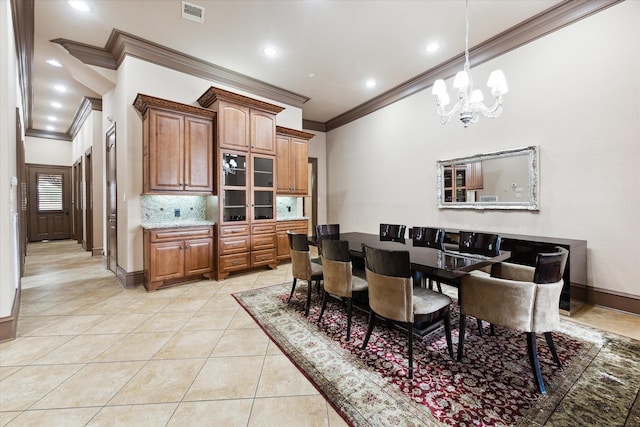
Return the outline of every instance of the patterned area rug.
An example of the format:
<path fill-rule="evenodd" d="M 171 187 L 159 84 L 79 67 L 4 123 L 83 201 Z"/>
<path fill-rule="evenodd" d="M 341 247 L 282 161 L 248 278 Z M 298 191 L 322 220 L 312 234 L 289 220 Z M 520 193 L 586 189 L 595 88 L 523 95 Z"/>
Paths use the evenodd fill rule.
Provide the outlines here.
<path fill-rule="evenodd" d="M 474 318 L 468 319 L 464 358 L 461 364 L 448 357 L 443 328 L 414 341 L 414 380 L 407 379 L 406 333 L 377 325 L 366 350 L 359 349 L 366 332 L 367 314 L 354 309 L 351 342 L 345 342 L 346 312 L 337 299 L 328 305 L 321 325 L 316 324 L 321 298 L 315 292 L 309 317 L 304 317 L 305 285 L 299 285 L 290 304 L 286 304 L 291 285 L 287 283 L 240 293 L 233 295 L 280 348 L 316 386 L 349 424 L 356 426 L 542 426 L 640 426 L 640 342 L 586 327 L 564 320 L 553 338 L 564 369 L 557 367 L 543 338 L 538 343 L 541 368 L 547 391 L 546 397 L 537 393 L 528 359 L 524 334 L 498 328 L 494 337 L 486 333 L 480 338 Z M 453 342 L 457 343 L 458 306 L 453 303 Z"/>

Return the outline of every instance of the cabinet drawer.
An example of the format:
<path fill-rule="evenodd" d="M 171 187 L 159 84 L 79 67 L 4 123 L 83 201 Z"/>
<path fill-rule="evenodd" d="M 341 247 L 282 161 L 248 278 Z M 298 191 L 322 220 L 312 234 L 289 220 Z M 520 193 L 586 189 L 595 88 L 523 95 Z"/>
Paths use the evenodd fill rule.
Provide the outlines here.
<path fill-rule="evenodd" d="M 275 233 L 276 229 L 276 225 L 277 224 L 274 223 L 270 224 L 266 224 L 252 225 L 251 232 L 253 234 L 260 234 Z"/>
<path fill-rule="evenodd" d="M 249 234 L 249 225 L 240 225 L 238 226 L 230 226 L 220 227 L 220 238 L 235 236 L 244 236 Z"/>
<path fill-rule="evenodd" d="M 266 234 L 264 235 L 255 235 L 251 236 L 251 249 L 254 250 L 270 249 L 276 247 L 276 234 Z"/>
<path fill-rule="evenodd" d="M 250 240 L 249 236 L 240 237 L 236 237 L 221 239 L 219 240 L 220 255 L 225 255 L 237 253 L 248 252 L 250 249 Z"/>
<path fill-rule="evenodd" d="M 266 249 L 268 250 L 254 251 L 251 252 L 251 266 L 259 266 L 264 265 L 271 264 L 276 262 L 276 249 Z"/>
<path fill-rule="evenodd" d="M 221 272 L 225 272 L 244 269 L 249 268 L 250 264 L 250 260 L 249 253 L 244 253 L 240 254 L 237 254 L 221 256 L 219 258 L 219 268 Z"/>
<path fill-rule="evenodd" d="M 308 225 L 308 220 L 295 220 L 293 221 L 286 221 L 278 222 L 275 228 L 279 231 L 284 231 L 291 230 L 297 232 L 301 230 L 306 233 Z"/>
<path fill-rule="evenodd" d="M 200 228 L 179 228 L 163 229 L 151 230 L 149 233 L 150 242 L 157 242 L 181 240 L 195 238 L 207 238 L 213 236 L 213 232 L 212 227 L 202 227 Z"/>

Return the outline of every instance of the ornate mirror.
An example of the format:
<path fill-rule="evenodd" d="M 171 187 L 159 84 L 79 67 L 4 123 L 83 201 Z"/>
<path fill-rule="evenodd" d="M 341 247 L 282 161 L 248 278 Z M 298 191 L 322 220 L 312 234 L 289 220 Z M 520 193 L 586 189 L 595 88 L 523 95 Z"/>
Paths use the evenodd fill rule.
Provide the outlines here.
<path fill-rule="evenodd" d="M 538 150 L 536 145 L 524 148 L 509 150 L 441 161 L 437 161 L 437 186 L 438 208 L 539 210 L 538 201 Z"/>

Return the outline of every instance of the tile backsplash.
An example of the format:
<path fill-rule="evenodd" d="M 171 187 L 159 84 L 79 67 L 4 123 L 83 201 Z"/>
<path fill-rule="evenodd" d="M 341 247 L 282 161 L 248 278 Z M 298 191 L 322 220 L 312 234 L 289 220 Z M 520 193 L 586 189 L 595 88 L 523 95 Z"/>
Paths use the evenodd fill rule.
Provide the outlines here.
<path fill-rule="evenodd" d="M 172 222 L 181 219 L 186 221 L 201 220 L 206 220 L 206 196 L 180 196 L 158 195 L 144 195 L 142 198 L 142 222 Z M 180 214 L 176 215 L 177 211 Z"/>
<path fill-rule="evenodd" d="M 302 217 L 302 204 L 299 197 L 289 197 L 277 196 L 276 202 L 277 218 L 281 219 L 291 217 Z"/>

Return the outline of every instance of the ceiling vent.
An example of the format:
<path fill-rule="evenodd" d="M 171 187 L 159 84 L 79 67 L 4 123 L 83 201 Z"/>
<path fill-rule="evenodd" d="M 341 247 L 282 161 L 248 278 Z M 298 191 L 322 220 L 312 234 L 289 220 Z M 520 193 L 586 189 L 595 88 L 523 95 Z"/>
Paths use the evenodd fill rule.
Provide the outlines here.
<path fill-rule="evenodd" d="M 182 18 L 200 23 L 204 23 L 205 10 L 204 8 L 184 1 L 182 1 Z"/>

